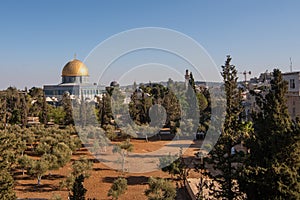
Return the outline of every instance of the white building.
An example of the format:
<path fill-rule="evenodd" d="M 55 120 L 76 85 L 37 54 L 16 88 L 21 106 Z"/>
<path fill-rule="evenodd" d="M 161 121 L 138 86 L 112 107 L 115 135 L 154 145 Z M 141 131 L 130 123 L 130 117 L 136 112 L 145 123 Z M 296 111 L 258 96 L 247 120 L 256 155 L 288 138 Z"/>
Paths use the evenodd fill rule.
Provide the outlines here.
<path fill-rule="evenodd" d="M 293 72 L 283 73 L 283 77 L 288 83 L 287 104 L 287 106 L 291 117 L 294 119 L 297 117 L 300 117 L 300 73 L 299 71 L 297 72 Z"/>

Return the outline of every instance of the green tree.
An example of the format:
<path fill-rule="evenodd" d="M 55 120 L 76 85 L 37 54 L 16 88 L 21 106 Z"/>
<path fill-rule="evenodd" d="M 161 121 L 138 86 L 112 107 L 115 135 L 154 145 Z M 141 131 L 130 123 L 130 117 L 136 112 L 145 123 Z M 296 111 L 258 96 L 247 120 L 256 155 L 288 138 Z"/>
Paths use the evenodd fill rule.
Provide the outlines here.
<path fill-rule="evenodd" d="M 45 159 L 41 159 L 37 160 L 33 160 L 31 163 L 32 164 L 27 172 L 31 175 L 36 177 L 37 179 L 37 185 L 40 186 L 42 178 L 48 170 L 49 168 L 49 162 Z"/>
<path fill-rule="evenodd" d="M 57 167 L 51 168 L 53 169 L 57 169 L 66 165 L 71 159 L 72 151 L 68 145 L 63 142 L 60 142 L 52 148 L 52 152 L 51 154 L 57 158 L 56 163 L 55 163 Z"/>
<path fill-rule="evenodd" d="M 35 155 L 40 158 L 37 160 L 33 160 L 31 165 L 28 170 L 28 173 L 37 177 L 39 182 L 44 174 L 49 170 L 54 170 L 64 166 L 70 161 L 72 153 L 72 149 L 75 150 L 76 148 L 71 135 L 73 130 L 68 127 L 63 130 L 57 129 L 57 127 L 46 128 L 42 126 L 31 129 L 35 134 L 36 140 L 38 141 L 38 145 L 35 145 L 34 151 Z"/>
<path fill-rule="evenodd" d="M 188 174 L 191 169 L 189 166 L 193 161 L 193 159 L 191 159 L 191 161 L 189 163 L 185 162 L 185 160 L 182 153 L 182 149 L 181 148 L 179 154 L 172 156 L 170 153 L 168 156 L 160 157 L 159 160 L 159 165 L 158 167 L 163 170 L 161 171 L 168 172 L 170 175 L 171 173 L 172 178 L 176 175 L 178 176 L 179 180 L 183 181 L 183 184 L 185 184 L 185 181 L 184 181 L 188 175 Z"/>
<path fill-rule="evenodd" d="M 196 91 L 194 79 L 192 73 L 190 73 L 190 77 L 189 82 L 186 93 L 186 100 L 188 104 L 188 105 L 185 111 L 185 115 L 187 119 L 199 119 L 199 115 L 200 113 L 197 98 L 197 91 Z"/>
<path fill-rule="evenodd" d="M 90 176 L 90 172 L 89 172 L 92 168 L 93 167 L 93 163 L 87 159 L 81 156 L 79 160 L 75 160 L 72 164 L 72 171 L 70 175 L 66 178 L 66 180 L 60 182 L 60 186 L 61 188 L 65 188 L 66 186 L 70 191 L 76 178 L 77 177 L 83 174 L 84 178 L 88 178 Z"/>
<path fill-rule="evenodd" d="M 287 83 L 283 80 L 281 72 L 276 68 L 273 72 L 273 78 L 271 81 L 271 86 L 266 95 L 256 95 L 256 101 L 260 111 L 253 113 L 254 131 L 246 141 L 245 145 L 250 151 L 244 166 L 242 175 L 239 181 L 242 189 L 247 195 L 248 199 L 300 199 L 300 189 L 299 185 L 300 177 L 299 169 L 300 163 L 299 152 L 299 128 L 298 124 L 292 123 L 287 109 L 286 102 Z"/>
<path fill-rule="evenodd" d="M 17 125 L 5 130 L 0 130 L 0 169 L 6 168 L 12 170 L 12 168 L 17 161 L 18 155 L 19 157 L 26 147 L 24 142 L 18 137 L 17 138 L 15 133 L 14 135 L 14 131 L 13 128 L 19 127 Z"/>
<path fill-rule="evenodd" d="M 115 127 L 113 125 L 109 124 L 103 127 L 105 128 L 102 128 L 106 130 L 105 135 L 106 133 L 106 136 L 110 139 L 108 140 L 113 140 L 117 138 L 117 135 L 115 131 Z"/>
<path fill-rule="evenodd" d="M 64 120 L 66 116 L 66 112 L 65 112 L 63 107 L 62 106 L 58 107 L 54 107 L 50 106 L 49 108 L 48 106 L 48 116 L 50 119 L 51 121 L 52 119 L 55 124 L 64 124 Z"/>
<path fill-rule="evenodd" d="M 5 129 L 6 125 L 7 112 L 6 103 L 6 99 L 5 95 L 1 96 L 0 97 L 0 129 Z"/>
<path fill-rule="evenodd" d="M 119 178 L 114 181 L 111 187 L 108 192 L 107 196 L 110 197 L 111 197 L 116 200 L 119 199 L 119 195 L 120 196 L 125 193 L 125 192 L 127 189 L 127 180 L 124 178 L 119 177 Z"/>
<path fill-rule="evenodd" d="M 44 93 L 43 93 L 41 105 L 41 112 L 39 116 L 40 118 L 41 123 L 46 124 L 47 124 L 48 120 L 48 105 L 46 101 L 46 97 L 45 97 Z"/>
<path fill-rule="evenodd" d="M 207 132 L 208 129 L 210 124 L 211 118 L 211 111 L 212 107 L 211 102 L 211 95 L 208 89 L 204 89 L 201 91 L 201 95 L 198 95 L 197 93 L 198 103 L 199 101 L 200 117 L 200 125 L 198 131 L 199 132 Z"/>
<path fill-rule="evenodd" d="M 169 127 L 170 127 L 171 132 L 174 133 L 176 132 L 176 128 L 180 125 L 179 124 L 181 117 L 181 113 L 180 106 L 179 102 L 177 98 L 173 92 L 169 90 L 164 97 L 162 105 L 165 108 L 167 116 L 166 122 L 166 126 Z"/>
<path fill-rule="evenodd" d="M 223 126 L 223 130 L 216 144 L 212 150 L 208 159 L 207 160 L 212 166 L 216 173 L 209 173 L 210 179 L 211 177 L 213 181 L 211 187 L 211 195 L 218 199 L 227 199 L 231 200 L 236 198 L 240 195 L 238 187 L 236 183 L 237 169 L 237 163 L 241 162 L 239 156 L 233 153 L 232 149 L 235 145 L 240 143 L 242 136 L 241 132 L 242 126 L 242 122 L 240 117 L 239 117 L 243 110 L 241 102 L 241 93 L 237 86 L 237 72 L 234 65 L 230 64 L 231 59 L 228 55 L 224 66 L 222 66 L 222 74 L 224 82 L 225 91 L 226 97 L 226 112 L 225 121 Z M 218 187 L 214 187 L 217 183 Z"/>
<path fill-rule="evenodd" d="M 111 95 L 110 97 L 109 93 L 105 93 L 104 95 L 103 93 L 102 99 L 98 99 L 98 107 L 99 111 L 98 113 L 101 126 L 103 128 L 106 130 L 105 127 L 110 124 L 111 124 L 111 121 L 113 118 L 112 110 L 111 105 Z"/>
<path fill-rule="evenodd" d="M 88 178 L 90 176 L 90 172 L 89 172 L 92 168 L 93 167 L 93 163 L 86 158 L 82 157 L 80 157 L 80 159 L 73 162 L 72 167 L 72 172 L 73 176 L 77 177 L 78 176 L 82 174 L 86 178 Z"/>
<path fill-rule="evenodd" d="M 45 102 L 44 93 L 42 88 L 38 88 L 34 87 L 30 89 L 28 93 L 29 97 L 29 103 L 30 103 L 28 115 L 29 116 L 39 117 L 40 121 L 43 122 L 43 114 L 45 109 Z"/>
<path fill-rule="evenodd" d="M 145 189 L 145 193 L 149 200 L 174 200 L 176 196 L 176 190 L 170 181 L 160 178 L 156 178 L 150 177 L 148 181 L 149 187 L 146 191 Z"/>
<path fill-rule="evenodd" d="M 76 124 L 80 124 L 81 128 L 84 128 L 87 124 L 87 103 L 84 99 L 83 95 L 81 95 L 81 97 L 79 105 L 78 104 L 78 103 L 73 107 L 74 111 L 78 110 L 79 108 L 78 116 L 75 115 L 76 112 L 74 112 L 74 118 L 76 122 Z"/>
<path fill-rule="evenodd" d="M 182 173 L 184 166 L 180 158 L 179 160 L 178 155 L 171 156 L 173 155 L 169 154 L 168 156 L 160 157 L 159 160 L 159 166 L 158 166 L 162 171 L 167 172 L 172 176 L 176 175 L 180 175 Z"/>
<path fill-rule="evenodd" d="M 135 90 L 131 96 L 131 101 L 129 104 L 129 109 L 130 117 L 134 120 L 136 124 L 141 125 L 149 124 L 151 121 L 149 114 L 150 109 L 152 105 L 156 104 L 160 104 L 161 105 L 166 94 L 168 90 L 167 88 L 160 84 L 153 83 L 149 83 L 151 84 L 145 85 L 141 84 L 139 88 Z M 156 119 L 151 119 L 154 120 Z"/>
<path fill-rule="evenodd" d="M 32 159 L 31 159 L 26 155 L 19 157 L 18 160 L 18 164 L 20 168 L 21 166 L 23 177 L 25 173 L 25 169 L 29 169 L 30 167 L 31 165 L 32 167 Z"/>
<path fill-rule="evenodd" d="M 17 199 L 16 195 L 14 191 L 14 182 L 13 178 L 7 170 L 3 169 L 1 169 L 0 172 L 0 199 L 3 200 L 13 200 Z"/>
<path fill-rule="evenodd" d="M 113 105 L 112 110 L 114 114 L 114 115 L 121 114 L 124 112 L 124 108 L 125 104 L 124 103 L 125 95 L 121 92 L 120 88 L 116 87 L 115 87 L 113 91 L 111 96 L 112 104 Z"/>
<path fill-rule="evenodd" d="M 147 94 L 149 93 L 145 93 L 142 89 L 140 89 L 138 90 L 132 94 L 131 98 L 131 102 L 129 104 L 129 110 L 131 118 L 138 124 L 140 125 L 143 124 L 148 124 L 150 121 L 149 113 L 149 109 L 152 105 L 152 100 Z"/>
<path fill-rule="evenodd" d="M 7 114 L 6 112 L 7 122 L 10 124 L 20 124 L 21 122 L 21 110 L 20 112 L 21 103 L 19 91 L 16 88 L 12 87 L 10 87 L 5 90 L 6 95 L 6 104 Z"/>
<path fill-rule="evenodd" d="M 22 112 L 21 115 L 22 125 L 23 127 L 27 126 L 28 109 L 28 103 L 27 103 L 25 95 L 21 95 L 21 108 Z"/>
<path fill-rule="evenodd" d="M 64 93 L 63 98 L 62 96 L 62 101 L 61 101 L 63 109 L 65 112 L 64 121 L 64 125 L 74 125 L 73 115 L 72 102 L 70 98 L 70 95 L 68 93 Z"/>
<path fill-rule="evenodd" d="M 74 182 L 72 189 L 72 194 L 70 196 L 70 200 L 85 200 L 85 195 L 87 191 L 84 187 L 83 185 L 84 179 L 85 178 L 82 174 L 78 176 L 77 176 Z"/>
<path fill-rule="evenodd" d="M 122 168 L 121 169 L 123 173 L 125 170 L 125 168 L 126 158 L 129 152 L 133 151 L 133 144 L 128 140 L 127 140 L 123 142 L 115 146 L 114 145 L 113 152 L 114 153 L 119 153 L 121 157 L 121 164 Z"/>
<path fill-rule="evenodd" d="M 43 92 L 44 93 L 42 88 L 33 87 L 29 89 L 28 93 L 30 96 L 34 98 L 41 97 L 43 96 Z"/>
<path fill-rule="evenodd" d="M 53 194 L 53 195 L 50 200 L 62 200 L 61 196 L 58 194 Z"/>

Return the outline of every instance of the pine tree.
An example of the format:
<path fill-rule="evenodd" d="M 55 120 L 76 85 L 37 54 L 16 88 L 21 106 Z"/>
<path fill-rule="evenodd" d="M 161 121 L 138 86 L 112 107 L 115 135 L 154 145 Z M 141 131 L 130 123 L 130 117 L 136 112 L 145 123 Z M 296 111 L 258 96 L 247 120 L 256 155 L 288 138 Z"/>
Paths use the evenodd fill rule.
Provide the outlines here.
<path fill-rule="evenodd" d="M 256 101 L 259 108 L 259 111 L 253 115 L 254 129 L 253 135 L 247 140 L 245 145 L 250 151 L 249 157 L 246 162 L 243 172 L 243 176 L 240 177 L 240 184 L 242 189 L 246 192 L 248 199 L 300 199 L 300 190 L 299 183 L 300 179 L 299 170 L 300 161 L 299 156 L 295 154 L 299 145 L 299 128 L 293 124 L 288 113 L 286 102 L 287 83 L 283 79 L 281 73 L 277 68 L 273 72 L 273 78 L 271 81 L 271 86 L 266 95 L 258 94 L 256 97 Z"/>
<path fill-rule="evenodd" d="M 72 191 L 72 195 L 70 195 L 70 200 L 85 200 L 85 195 L 87 191 L 84 187 L 83 184 L 84 180 L 84 176 L 82 174 L 78 176 L 77 176 L 73 185 Z"/>
<path fill-rule="evenodd" d="M 234 65 L 230 65 L 231 58 L 228 56 L 224 66 L 222 66 L 222 74 L 224 82 L 225 91 L 226 97 L 226 114 L 222 132 L 213 150 L 209 154 L 208 163 L 212 164 L 212 166 L 216 173 L 209 173 L 209 175 L 212 179 L 213 183 L 210 187 L 211 191 L 211 195 L 218 199 L 234 199 L 240 195 L 238 189 L 236 182 L 236 172 L 237 168 L 235 164 L 239 162 L 239 155 L 233 154 L 232 149 L 235 145 L 240 143 L 241 137 L 241 126 L 242 122 L 239 116 L 242 112 L 241 99 L 241 95 L 239 90 L 237 87 L 237 72 Z"/>

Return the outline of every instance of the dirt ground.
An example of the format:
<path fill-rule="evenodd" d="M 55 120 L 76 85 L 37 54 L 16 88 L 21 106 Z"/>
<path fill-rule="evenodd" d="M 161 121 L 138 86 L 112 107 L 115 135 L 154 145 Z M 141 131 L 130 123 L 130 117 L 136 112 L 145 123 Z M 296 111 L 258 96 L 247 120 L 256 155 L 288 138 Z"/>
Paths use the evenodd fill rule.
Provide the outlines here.
<path fill-rule="evenodd" d="M 58 195 L 63 199 L 68 199 L 68 190 L 60 190 L 58 186 L 60 181 L 65 179 L 71 171 L 71 162 L 64 167 L 58 170 L 49 171 L 49 173 L 43 177 L 41 186 L 37 188 L 37 180 L 27 176 L 28 175 L 23 176 L 21 172 L 17 172 L 15 176 L 16 183 L 15 188 L 18 199 L 51 199 L 54 195 Z M 111 199 L 107 197 L 107 193 L 112 183 L 117 177 L 121 175 L 121 172 L 114 169 L 112 169 L 100 162 L 94 162 L 92 171 L 90 172 L 91 176 L 84 181 L 84 186 L 87 190 L 86 199 L 91 198 L 95 198 L 99 200 Z M 149 177 L 172 178 L 169 174 L 159 170 L 150 172 L 144 173 L 126 173 L 123 175 L 127 178 L 128 184 L 128 188 L 125 194 L 124 194 L 119 198 L 123 200 L 141 200 L 146 199 L 144 192 L 147 187 L 147 182 Z M 170 141 L 152 141 L 146 142 L 143 140 L 133 140 L 131 141 L 134 146 L 134 151 L 131 153 L 139 153 L 155 151 L 163 146 L 167 145 Z M 190 146 L 184 154 L 187 159 L 191 159 L 194 158 L 194 153 L 199 150 L 201 141 L 198 141 Z M 80 159 L 78 158 L 83 155 L 94 160 L 95 157 L 88 152 L 86 148 L 82 148 L 73 154 L 72 160 Z M 199 175 L 191 169 L 190 172 L 190 177 L 196 177 Z"/>

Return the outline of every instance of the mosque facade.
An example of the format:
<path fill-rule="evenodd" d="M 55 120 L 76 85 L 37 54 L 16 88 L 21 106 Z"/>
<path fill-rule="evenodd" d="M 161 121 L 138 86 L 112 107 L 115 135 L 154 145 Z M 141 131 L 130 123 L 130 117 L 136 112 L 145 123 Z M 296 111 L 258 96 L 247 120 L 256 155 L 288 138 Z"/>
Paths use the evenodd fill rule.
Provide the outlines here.
<path fill-rule="evenodd" d="M 100 85 L 94 84 L 89 83 L 89 75 L 87 66 L 84 63 L 77 59 L 73 59 L 66 64 L 63 68 L 61 76 L 62 78 L 61 83 L 56 85 L 44 85 L 43 89 L 45 94 L 46 98 L 56 99 L 60 100 L 65 93 L 67 93 L 73 98 L 82 98 L 86 100 L 93 100 L 96 96 L 100 96 L 105 91 L 105 87 Z"/>

